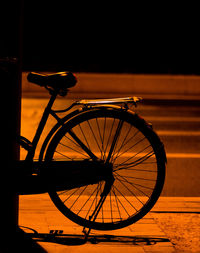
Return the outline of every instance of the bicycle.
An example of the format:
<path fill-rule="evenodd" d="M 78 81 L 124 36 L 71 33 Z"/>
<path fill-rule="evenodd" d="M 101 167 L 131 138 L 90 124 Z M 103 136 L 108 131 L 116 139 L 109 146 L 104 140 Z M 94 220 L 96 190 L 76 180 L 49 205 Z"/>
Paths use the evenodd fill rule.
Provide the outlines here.
<path fill-rule="evenodd" d="M 110 99 L 84 100 L 77 101 L 64 110 L 53 110 L 52 106 L 57 96 L 66 96 L 69 89 L 76 85 L 77 79 L 71 72 L 62 72 L 48 75 L 36 73 L 28 73 L 28 81 L 34 83 L 47 89 L 51 95 L 32 142 L 21 136 L 18 141 L 20 145 L 28 151 L 25 161 L 19 161 L 18 166 L 29 168 L 27 176 L 42 179 L 43 191 L 48 192 L 52 201 L 61 213 L 74 222 L 86 228 L 100 230 L 112 230 L 122 228 L 134 223 L 146 215 L 155 204 L 161 193 L 164 184 L 166 156 L 163 144 L 150 125 L 129 107 L 137 105 L 141 98 L 131 97 Z M 46 137 L 41 148 L 38 162 L 34 160 L 34 154 L 41 135 L 50 115 L 58 121 Z M 59 113 L 66 113 L 64 117 L 59 116 Z M 37 187 L 35 183 L 34 188 L 37 194 Z M 27 194 L 25 191 L 19 194 Z"/>

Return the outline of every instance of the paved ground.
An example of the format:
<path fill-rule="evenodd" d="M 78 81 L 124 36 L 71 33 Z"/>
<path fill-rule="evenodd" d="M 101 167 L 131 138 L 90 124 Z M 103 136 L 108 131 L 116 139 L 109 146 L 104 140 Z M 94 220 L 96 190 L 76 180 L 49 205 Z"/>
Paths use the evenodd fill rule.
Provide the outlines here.
<path fill-rule="evenodd" d="M 161 197 L 152 211 L 135 224 L 120 230 L 112 231 L 92 231 L 87 243 L 84 243 L 83 238 L 82 227 L 76 225 L 59 213 L 50 200 L 46 193 L 41 195 L 20 196 L 19 223 L 22 229 L 30 235 L 48 252 L 122 252 L 122 250 L 127 252 L 141 252 L 145 253 L 156 252 L 200 252 L 200 198 L 175 198 Z"/>

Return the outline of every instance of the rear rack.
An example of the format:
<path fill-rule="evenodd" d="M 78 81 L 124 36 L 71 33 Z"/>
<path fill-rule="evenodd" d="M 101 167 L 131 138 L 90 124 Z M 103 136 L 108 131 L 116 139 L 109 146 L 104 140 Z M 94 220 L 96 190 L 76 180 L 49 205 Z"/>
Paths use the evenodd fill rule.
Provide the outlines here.
<path fill-rule="evenodd" d="M 63 110 L 54 110 L 51 112 L 56 113 L 62 113 L 66 112 L 70 110 L 75 106 L 79 106 L 81 105 L 86 107 L 90 106 L 107 105 L 124 104 L 124 105 L 133 104 L 136 106 L 138 105 L 136 104 L 142 100 L 142 98 L 140 97 L 124 97 L 126 98 L 121 98 L 105 99 L 87 100 L 80 100 L 75 102 L 70 106 L 67 108 Z"/>
<path fill-rule="evenodd" d="M 75 102 L 79 105 L 96 105 L 117 104 L 123 104 L 123 103 L 127 104 L 131 103 L 135 105 L 143 99 L 140 97 L 124 97 L 126 98 L 121 98 L 105 99 L 88 100 L 82 100 Z"/>

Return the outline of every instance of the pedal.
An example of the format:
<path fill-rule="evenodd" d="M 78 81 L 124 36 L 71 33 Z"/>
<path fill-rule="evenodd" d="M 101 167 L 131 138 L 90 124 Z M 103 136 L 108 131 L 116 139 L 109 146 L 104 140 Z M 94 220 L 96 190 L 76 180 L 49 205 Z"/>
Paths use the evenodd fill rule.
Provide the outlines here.
<path fill-rule="evenodd" d="M 28 151 L 32 149 L 33 145 L 32 147 L 32 144 L 29 140 L 22 136 L 18 136 L 17 138 L 17 142 L 26 150 Z"/>

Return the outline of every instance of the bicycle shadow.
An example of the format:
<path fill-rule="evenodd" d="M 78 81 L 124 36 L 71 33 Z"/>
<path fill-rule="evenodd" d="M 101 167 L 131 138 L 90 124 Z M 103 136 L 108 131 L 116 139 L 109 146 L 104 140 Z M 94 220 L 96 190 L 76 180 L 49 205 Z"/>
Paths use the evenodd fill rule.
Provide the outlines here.
<path fill-rule="evenodd" d="M 28 233 L 24 232 L 21 228 L 17 228 L 15 232 L 11 232 L 2 236 L 1 237 L 0 252 L 3 253 L 23 252 L 34 253 L 38 252 L 39 253 L 45 253 L 47 252 L 42 246 L 37 243 L 37 240 L 33 240 L 35 239 Z"/>
<path fill-rule="evenodd" d="M 156 243 L 161 243 L 170 242 L 170 240 L 166 238 L 159 237 L 141 236 L 130 236 L 110 235 L 106 234 L 102 235 L 89 235 L 86 241 L 84 235 L 66 234 L 64 234 L 62 230 L 52 230 L 48 233 L 38 233 L 37 231 L 30 228 L 25 228 L 30 230 L 33 232 L 27 233 L 33 240 L 40 242 L 49 242 L 70 246 L 76 246 L 83 245 L 87 243 L 94 244 L 107 244 L 112 245 L 110 244 L 141 246 L 150 246 L 158 244 Z"/>

